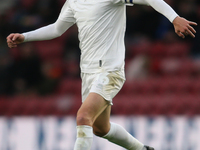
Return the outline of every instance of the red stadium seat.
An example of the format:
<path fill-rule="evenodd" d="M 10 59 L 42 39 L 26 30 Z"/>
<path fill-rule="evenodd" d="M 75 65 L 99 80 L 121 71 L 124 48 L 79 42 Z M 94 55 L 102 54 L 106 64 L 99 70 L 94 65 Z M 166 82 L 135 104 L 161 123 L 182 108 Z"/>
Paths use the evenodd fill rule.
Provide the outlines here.
<path fill-rule="evenodd" d="M 57 90 L 58 95 L 59 94 L 70 94 L 81 95 L 81 80 L 79 79 L 69 79 L 71 78 L 67 79 L 69 78 L 61 80 Z"/>
<path fill-rule="evenodd" d="M 55 41 L 54 42 L 50 41 L 41 41 L 43 42 L 39 41 L 41 42 L 35 42 L 35 46 L 41 58 L 45 60 L 45 59 L 60 58 L 62 57 L 64 49 L 63 44 L 63 43 Z"/>

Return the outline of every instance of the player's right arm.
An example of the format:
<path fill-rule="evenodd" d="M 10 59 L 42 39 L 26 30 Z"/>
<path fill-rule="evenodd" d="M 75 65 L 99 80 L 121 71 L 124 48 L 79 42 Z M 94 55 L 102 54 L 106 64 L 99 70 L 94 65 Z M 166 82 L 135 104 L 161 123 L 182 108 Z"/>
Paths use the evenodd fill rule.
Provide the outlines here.
<path fill-rule="evenodd" d="M 13 48 L 18 46 L 16 45 L 23 43 L 23 42 L 38 41 L 48 40 L 56 38 L 60 36 L 70 27 L 75 23 L 70 22 L 66 22 L 58 19 L 55 23 L 38 29 L 36 30 L 24 33 L 23 34 L 15 33 L 10 34 L 7 38 L 7 41 L 8 47 Z"/>
<path fill-rule="evenodd" d="M 23 42 L 38 41 L 48 40 L 56 38 L 60 36 L 69 28 L 75 23 L 75 19 L 73 18 L 73 14 L 69 6 L 68 1 L 66 1 L 56 22 L 47 26 L 37 29 L 36 30 L 20 34 L 18 33 L 14 33 L 10 34 L 7 38 L 7 41 L 8 47 L 13 48 L 18 46 L 16 45 L 23 43 Z"/>

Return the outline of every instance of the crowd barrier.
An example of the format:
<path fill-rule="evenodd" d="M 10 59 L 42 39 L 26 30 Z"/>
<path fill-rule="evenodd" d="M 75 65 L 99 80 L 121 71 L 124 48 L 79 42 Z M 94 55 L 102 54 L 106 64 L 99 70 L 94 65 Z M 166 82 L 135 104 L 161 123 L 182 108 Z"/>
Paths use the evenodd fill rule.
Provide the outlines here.
<path fill-rule="evenodd" d="M 72 150 L 75 142 L 76 136 L 76 125 L 75 118 L 72 116 L 61 117 L 61 118 L 51 116 L 49 117 L 12 117 L 14 118 L 2 117 L 0 119 L 0 150 Z M 155 117 L 139 116 L 112 116 L 111 121 L 118 123 L 124 127 L 129 132 L 135 137 L 145 144 L 153 146 L 157 150 L 200 150 L 200 116 L 193 117 L 179 116 L 169 117 L 159 116 Z M 124 149 L 109 142 L 104 139 L 94 136 L 94 140 L 92 150 L 124 150 Z"/>

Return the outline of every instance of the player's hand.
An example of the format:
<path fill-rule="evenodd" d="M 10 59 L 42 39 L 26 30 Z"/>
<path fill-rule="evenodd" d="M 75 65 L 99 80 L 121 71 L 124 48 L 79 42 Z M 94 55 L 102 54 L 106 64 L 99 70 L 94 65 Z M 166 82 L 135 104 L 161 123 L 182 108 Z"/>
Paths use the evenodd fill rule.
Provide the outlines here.
<path fill-rule="evenodd" d="M 178 16 L 178 17 L 175 18 L 173 22 L 174 27 L 176 34 L 180 37 L 185 38 L 185 36 L 189 36 L 188 35 L 194 38 L 195 36 L 196 31 L 195 30 L 192 26 L 196 26 L 197 24 L 197 23 L 189 21 L 184 18 Z"/>
<path fill-rule="evenodd" d="M 18 46 L 17 45 L 23 42 L 25 37 L 24 36 L 24 35 L 17 33 L 14 33 L 10 34 L 7 38 L 7 43 L 9 48 L 13 48 Z"/>

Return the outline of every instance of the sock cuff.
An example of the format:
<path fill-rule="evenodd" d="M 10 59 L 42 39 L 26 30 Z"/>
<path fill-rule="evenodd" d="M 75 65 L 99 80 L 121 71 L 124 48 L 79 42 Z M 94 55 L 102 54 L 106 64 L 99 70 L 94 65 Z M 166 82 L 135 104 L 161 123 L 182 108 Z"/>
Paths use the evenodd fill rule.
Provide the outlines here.
<path fill-rule="evenodd" d="M 89 137 L 93 137 L 93 128 L 91 126 L 83 125 L 79 125 L 81 126 L 77 126 L 77 138 Z"/>
<path fill-rule="evenodd" d="M 110 129 L 108 133 L 101 138 L 103 138 L 107 139 L 108 138 L 112 136 L 113 136 L 114 131 L 115 133 L 115 128 L 116 124 L 111 122 L 110 123 Z"/>

